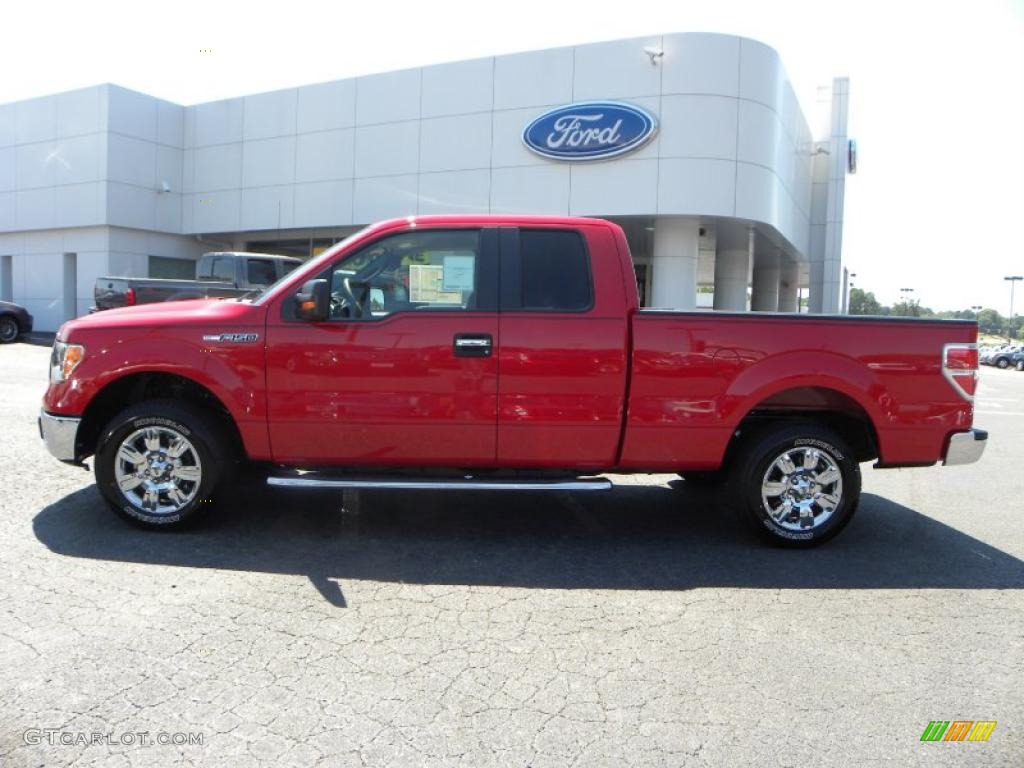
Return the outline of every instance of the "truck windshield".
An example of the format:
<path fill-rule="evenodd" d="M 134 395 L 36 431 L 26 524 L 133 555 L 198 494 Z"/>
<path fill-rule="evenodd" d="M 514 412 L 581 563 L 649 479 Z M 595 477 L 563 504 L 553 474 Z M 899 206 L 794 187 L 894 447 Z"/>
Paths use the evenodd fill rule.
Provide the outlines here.
<path fill-rule="evenodd" d="M 316 275 L 321 265 L 332 259 L 337 252 L 345 247 L 351 242 L 379 225 L 375 224 L 363 228 L 345 238 L 316 257 L 296 269 L 308 275 Z M 269 295 L 284 281 L 292 278 L 294 267 L 288 270 L 277 280 L 268 286 L 251 291 L 238 298 L 239 301 L 250 301 L 257 302 Z"/>

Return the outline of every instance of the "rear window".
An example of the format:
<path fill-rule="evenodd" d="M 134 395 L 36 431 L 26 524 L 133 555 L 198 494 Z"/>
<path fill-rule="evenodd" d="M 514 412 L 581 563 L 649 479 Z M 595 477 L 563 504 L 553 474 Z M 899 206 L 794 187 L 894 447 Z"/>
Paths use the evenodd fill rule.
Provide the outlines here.
<path fill-rule="evenodd" d="M 234 260 L 230 257 L 215 257 L 213 262 L 212 275 L 214 279 L 229 281 L 233 281 L 235 276 L 234 267 Z"/>
<path fill-rule="evenodd" d="M 587 254 L 581 235 L 577 232 L 561 230 L 536 230 L 522 229 L 520 233 L 520 247 L 522 266 L 522 308 L 528 310 L 538 310 L 576 312 L 589 310 L 592 303 L 592 284 Z"/>

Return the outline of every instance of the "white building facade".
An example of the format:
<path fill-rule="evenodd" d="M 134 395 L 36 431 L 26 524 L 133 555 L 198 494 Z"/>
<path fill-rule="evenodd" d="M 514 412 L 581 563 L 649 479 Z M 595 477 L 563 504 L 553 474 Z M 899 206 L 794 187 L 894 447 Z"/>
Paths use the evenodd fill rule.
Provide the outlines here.
<path fill-rule="evenodd" d="M 843 201 L 848 162 L 846 79 L 836 79 L 824 92 L 823 124 L 812 132 L 776 51 L 758 42 L 726 35 L 683 33 L 492 57 L 317 84 L 185 107 L 109 84 L 0 106 L 0 298 L 24 304 L 35 317 L 37 330 L 54 330 L 66 319 L 89 310 L 95 278 L 104 275 L 171 277 L 189 274 L 195 259 L 205 251 L 230 249 L 313 255 L 364 224 L 388 217 L 438 213 L 521 213 L 601 216 L 619 222 L 627 232 L 645 305 L 686 309 L 703 306 L 732 311 L 797 311 L 799 294 L 813 313 L 840 310 Z M 568 160 L 539 154 L 524 141 L 524 129 L 548 111 L 570 104 L 594 110 L 590 103 L 611 101 L 653 116 L 654 126 L 646 140 L 604 159 Z"/>

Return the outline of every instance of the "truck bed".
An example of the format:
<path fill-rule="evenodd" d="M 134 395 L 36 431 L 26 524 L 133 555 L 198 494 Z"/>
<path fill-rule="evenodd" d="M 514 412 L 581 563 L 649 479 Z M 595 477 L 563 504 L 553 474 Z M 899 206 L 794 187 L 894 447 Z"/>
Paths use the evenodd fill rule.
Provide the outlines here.
<path fill-rule="evenodd" d="M 621 463 L 622 468 L 668 469 L 683 464 L 697 467 L 722 454 L 741 421 L 752 412 L 842 409 L 874 422 L 880 464 L 934 464 L 951 432 L 970 428 L 974 408 L 941 373 L 944 344 L 975 342 L 978 327 L 971 321 L 887 317 L 860 317 L 802 314 L 643 310 L 633 315 L 631 377 Z"/>
<path fill-rule="evenodd" d="M 134 305 L 207 297 L 228 298 L 242 295 L 250 289 L 238 289 L 230 282 L 200 280 L 121 277 L 102 277 L 97 279 L 94 290 L 95 305 L 94 310 L 105 310 Z M 128 301 L 128 289 L 134 291 L 134 301 Z"/>

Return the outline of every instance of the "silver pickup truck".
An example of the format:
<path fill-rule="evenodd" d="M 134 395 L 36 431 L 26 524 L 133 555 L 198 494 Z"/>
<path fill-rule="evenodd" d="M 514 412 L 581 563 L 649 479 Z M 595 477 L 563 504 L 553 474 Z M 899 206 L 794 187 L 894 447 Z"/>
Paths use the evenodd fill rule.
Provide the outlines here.
<path fill-rule="evenodd" d="M 91 310 L 96 311 L 141 304 L 209 297 L 236 297 L 267 287 L 301 264 L 302 260 L 294 257 L 244 252 L 211 252 L 203 255 L 197 262 L 195 280 L 103 276 L 97 279 L 94 289 L 95 306 Z"/>

